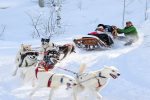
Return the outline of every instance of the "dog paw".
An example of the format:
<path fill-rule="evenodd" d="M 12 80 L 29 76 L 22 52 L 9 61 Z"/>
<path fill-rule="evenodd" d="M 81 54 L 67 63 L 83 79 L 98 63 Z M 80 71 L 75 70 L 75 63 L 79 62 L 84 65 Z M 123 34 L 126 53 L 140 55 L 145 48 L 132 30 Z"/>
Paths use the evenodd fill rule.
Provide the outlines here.
<path fill-rule="evenodd" d="M 13 74 L 12 72 L 12 76 L 16 76 L 16 75 L 15 71 Z"/>
<path fill-rule="evenodd" d="M 100 94 L 97 96 L 98 100 L 102 100 L 102 96 Z"/>
<path fill-rule="evenodd" d="M 20 75 L 20 78 L 24 79 L 25 77 L 25 76 L 22 72 Z"/>
<path fill-rule="evenodd" d="M 34 93 L 32 91 L 30 94 L 29 92 L 29 97 L 32 97 Z"/>

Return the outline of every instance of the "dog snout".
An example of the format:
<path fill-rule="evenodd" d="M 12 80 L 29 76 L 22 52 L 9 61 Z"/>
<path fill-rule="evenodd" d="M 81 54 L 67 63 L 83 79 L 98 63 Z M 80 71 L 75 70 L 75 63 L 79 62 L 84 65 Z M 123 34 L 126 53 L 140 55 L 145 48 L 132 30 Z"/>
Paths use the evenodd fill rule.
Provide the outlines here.
<path fill-rule="evenodd" d="M 43 45 L 46 43 L 42 42 L 42 46 Z"/>
<path fill-rule="evenodd" d="M 117 75 L 120 76 L 119 72 Z"/>
<path fill-rule="evenodd" d="M 74 83 L 73 86 L 76 86 L 77 84 L 78 83 Z"/>
<path fill-rule="evenodd" d="M 71 85 L 71 83 L 67 83 L 67 86 L 70 87 Z"/>
<path fill-rule="evenodd" d="M 36 56 L 33 56 L 33 60 L 35 57 Z"/>

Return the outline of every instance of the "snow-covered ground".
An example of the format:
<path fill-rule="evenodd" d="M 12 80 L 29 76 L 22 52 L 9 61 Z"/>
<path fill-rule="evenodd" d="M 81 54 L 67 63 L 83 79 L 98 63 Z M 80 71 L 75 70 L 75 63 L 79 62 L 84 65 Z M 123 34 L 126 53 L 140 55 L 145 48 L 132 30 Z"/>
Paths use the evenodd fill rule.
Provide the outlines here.
<path fill-rule="evenodd" d="M 86 71 L 90 71 L 99 69 L 106 65 L 110 66 L 112 65 L 117 67 L 120 71 L 121 75 L 118 79 L 114 80 L 111 79 L 108 85 L 102 91 L 103 100 L 150 100 L 150 82 L 149 78 L 150 74 L 150 69 L 149 65 L 150 59 L 149 60 L 150 51 L 150 37 L 149 32 L 150 22 L 148 21 L 144 23 L 144 16 L 140 13 L 145 9 L 143 8 L 144 2 L 141 0 L 133 0 L 130 6 L 136 4 L 136 8 L 130 7 L 129 15 L 126 18 L 134 21 L 135 25 L 139 27 L 138 29 L 140 36 L 139 41 L 135 44 L 131 46 L 123 47 L 125 46 L 118 47 L 114 47 L 113 49 L 102 51 L 87 51 L 76 49 L 77 53 L 73 53 L 57 65 L 58 66 L 73 70 L 73 71 L 77 72 L 81 63 L 86 63 L 88 67 Z M 40 40 L 32 40 L 31 36 L 32 30 L 30 19 L 26 12 L 33 12 L 35 8 L 35 10 L 44 11 L 44 9 L 39 8 L 36 2 L 31 2 L 37 0 L 0 0 L 0 17 L 1 21 L 0 24 L 6 25 L 6 30 L 4 35 L 3 40 L 0 40 L 0 100 L 30 100 L 28 95 L 32 89 L 31 85 L 24 85 L 18 74 L 15 78 L 12 74 L 14 67 L 14 60 L 17 52 L 21 43 L 31 44 L 34 46 L 40 46 Z M 76 0 L 72 1 L 66 0 L 63 10 L 64 12 L 63 14 L 64 18 L 63 20 L 66 25 L 66 34 L 58 36 L 53 38 L 53 42 L 58 43 L 56 44 L 72 43 L 73 38 L 81 34 L 85 34 L 91 31 L 93 31 L 98 23 L 104 23 L 112 25 L 116 25 L 121 27 L 122 6 L 122 2 L 118 0 Z M 70 91 L 66 91 L 59 89 L 54 96 L 54 100 L 70 100 Z M 33 96 L 32 100 L 44 100 L 48 98 L 49 89 L 41 89 Z M 55 69 L 56 72 L 61 73 L 68 74 L 73 76 L 73 74 L 64 71 L 60 69 Z M 79 96 L 80 100 L 84 98 L 85 92 Z M 130 14 L 133 12 L 134 10 L 134 14 Z"/>

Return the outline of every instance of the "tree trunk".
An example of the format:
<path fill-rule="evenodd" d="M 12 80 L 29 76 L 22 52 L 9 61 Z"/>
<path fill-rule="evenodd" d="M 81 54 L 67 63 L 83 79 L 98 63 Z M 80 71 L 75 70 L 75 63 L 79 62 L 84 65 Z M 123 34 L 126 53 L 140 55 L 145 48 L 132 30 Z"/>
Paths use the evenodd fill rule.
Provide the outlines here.
<path fill-rule="evenodd" d="M 124 0 L 123 11 L 123 16 L 122 23 L 122 27 L 124 27 L 125 18 L 126 6 L 126 0 Z"/>
<path fill-rule="evenodd" d="M 148 1 L 146 0 L 146 2 L 145 7 L 146 5 L 145 10 L 145 22 L 148 18 L 148 13 L 147 15 L 148 7 Z"/>
<path fill-rule="evenodd" d="M 38 0 L 38 3 L 40 7 L 44 7 L 45 5 L 43 4 L 45 4 L 44 0 Z"/>

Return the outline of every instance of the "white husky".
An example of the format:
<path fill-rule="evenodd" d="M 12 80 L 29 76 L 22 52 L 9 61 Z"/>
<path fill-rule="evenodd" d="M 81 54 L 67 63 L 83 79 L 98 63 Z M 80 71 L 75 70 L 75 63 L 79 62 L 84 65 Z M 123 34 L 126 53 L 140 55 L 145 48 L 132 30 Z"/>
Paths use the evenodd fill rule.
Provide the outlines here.
<path fill-rule="evenodd" d="M 37 75 L 37 84 L 35 84 L 35 86 L 33 90 L 30 94 L 31 97 L 38 89 L 45 87 L 47 87 L 51 88 L 49 96 L 49 99 L 47 100 L 52 100 L 52 98 L 54 91 L 60 87 L 60 86 L 65 85 L 68 87 L 66 89 L 72 88 L 74 91 L 74 86 L 78 84 L 77 83 L 75 79 L 75 78 L 72 77 L 64 74 L 55 74 L 51 72 L 39 72 Z M 76 96 L 73 91 L 73 96 L 75 100 L 76 100 Z"/>
<path fill-rule="evenodd" d="M 81 92 L 82 89 L 82 92 L 85 88 L 89 89 L 92 94 L 99 100 L 103 99 L 102 98 L 102 97 L 99 93 L 100 90 L 105 87 L 107 83 L 109 78 L 117 79 L 116 78 L 121 75 L 119 73 L 118 70 L 118 69 L 113 66 L 108 67 L 104 67 L 104 68 L 100 70 L 94 71 L 87 73 L 83 73 L 83 67 L 84 67 L 86 66 L 81 66 L 80 68 L 79 75 L 77 77 L 77 81 L 79 85 L 77 85 L 76 91 L 77 93 Z"/>
<path fill-rule="evenodd" d="M 15 63 L 16 67 L 14 72 L 13 75 L 14 76 L 15 76 L 19 67 L 26 67 L 31 66 L 37 62 L 37 54 L 38 56 L 37 52 L 33 52 L 31 46 L 32 45 L 27 45 L 21 44 L 20 50 L 18 52 L 16 56 Z"/>

